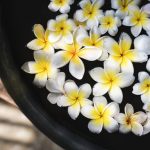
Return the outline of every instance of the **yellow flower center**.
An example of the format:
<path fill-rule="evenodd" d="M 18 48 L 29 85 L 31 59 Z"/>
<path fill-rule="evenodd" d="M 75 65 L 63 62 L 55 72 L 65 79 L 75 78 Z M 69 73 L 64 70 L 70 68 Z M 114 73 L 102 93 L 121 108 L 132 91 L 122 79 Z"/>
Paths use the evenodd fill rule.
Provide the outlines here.
<path fill-rule="evenodd" d="M 63 6 L 67 4 L 68 2 L 68 0 L 54 0 L 54 3 L 59 6 Z"/>
<path fill-rule="evenodd" d="M 142 91 L 149 92 L 150 90 L 150 79 L 145 79 L 141 85 L 141 87 L 140 87 Z"/>

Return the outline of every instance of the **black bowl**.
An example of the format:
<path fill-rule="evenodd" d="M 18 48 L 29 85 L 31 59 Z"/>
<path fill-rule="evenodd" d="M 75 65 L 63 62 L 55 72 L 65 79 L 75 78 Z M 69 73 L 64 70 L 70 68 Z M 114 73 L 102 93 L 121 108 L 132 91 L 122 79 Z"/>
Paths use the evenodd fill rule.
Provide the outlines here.
<path fill-rule="evenodd" d="M 80 116 L 75 122 L 69 117 L 65 108 L 59 108 L 56 106 L 49 103 L 46 98 L 48 93 L 45 89 L 39 89 L 35 87 L 32 83 L 34 76 L 25 74 L 21 69 L 22 64 L 27 61 L 33 60 L 33 52 L 27 49 L 26 44 L 35 37 L 31 31 L 34 24 L 39 23 L 43 24 L 45 27 L 48 20 L 55 17 L 58 13 L 51 13 L 48 9 L 49 0 L 16 0 L 10 1 L 6 0 L 2 0 L 0 3 L 1 4 L 0 11 L 0 75 L 7 89 L 17 104 L 20 108 L 31 121 L 44 133 L 51 139 L 66 149 L 83 150 L 105 150 L 103 149 L 120 150 L 129 149 L 133 148 L 139 150 L 149 148 L 149 144 L 150 134 L 142 137 L 138 137 L 131 134 L 124 135 L 117 132 L 117 133 L 110 134 L 104 131 L 101 134 L 97 135 L 89 132 L 87 126 L 88 120 Z M 132 88 L 127 89 L 129 90 L 124 90 L 125 99 L 121 106 L 121 110 L 122 112 L 124 107 L 127 102 L 133 104 L 137 111 L 142 109 L 142 104 L 138 96 L 133 96 L 131 92 Z M 85 62 L 88 70 L 102 64 Z M 82 81 L 75 80 L 78 84 L 85 83 L 85 81 L 91 83 L 93 86 L 93 82 L 92 82 L 87 75 Z M 73 12 L 78 8 L 77 4 L 78 0 L 76 0 L 74 5 L 71 8 L 70 17 L 72 17 Z M 135 66 L 137 72 L 142 71 L 146 64 L 139 64 Z M 126 28 L 122 28 L 116 37 L 117 41 L 119 36 L 122 31 L 129 33 L 131 31 Z M 110 0 L 106 0 L 104 9 L 110 9 Z M 64 67 L 63 69 L 67 74 L 67 78 L 72 78 L 68 72 L 68 69 Z M 142 0 L 143 4 L 148 1 Z"/>

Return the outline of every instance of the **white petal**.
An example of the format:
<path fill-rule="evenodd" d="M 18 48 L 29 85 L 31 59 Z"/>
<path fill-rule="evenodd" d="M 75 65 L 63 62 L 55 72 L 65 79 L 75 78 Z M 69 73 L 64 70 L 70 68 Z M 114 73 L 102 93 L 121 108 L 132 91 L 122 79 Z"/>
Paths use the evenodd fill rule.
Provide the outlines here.
<path fill-rule="evenodd" d="M 57 16 L 56 17 L 56 21 L 58 21 L 67 20 L 68 18 L 68 14 L 62 14 Z"/>
<path fill-rule="evenodd" d="M 54 2 L 51 2 L 48 6 L 48 7 L 51 11 L 55 12 L 59 10 L 59 7 L 57 5 L 56 6 Z"/>
<path fill-rule="evenodd" d="M 120 110 L 119 105 L 117 103 L 113 102 L 112 102 L 108 104 L 105 109 L 104 113 L 107 113 L 107 111 L 110 117 L 114 117 L 119 114 Z"/>
<path fill-rule="evenodd" d="M 99 67 L 92 69 L 89 73 L 93 80 L 97 82 L 102 82 L 103 84 L 103 79 L 101 78 L 104 74 L 104 69 L 103 69 Z"/>
<path fill-rule="evenodd" d="M 91 132 L 99 134 L 102 130 L 103 126 L 103 124 L 99 124 L 98 125 L 97 120 L 93 120 L 88 123 L 88 127 Z"/>
<path fill-rule="evenodd" d="M 150 92 L 146 92 L 148 93 L 143 94 L 141 97 L 142 102 L 145 103 L 150 102 Z"/>
<path fill-rule="evenodd" d="M 60 12 L 63 13 L 68 13 L 70 10 L 70 6 L 69 5 L 65 5 L 65 6 L 60 8 Z"/>
<path fill-rule="evenodd" d="M 119 8 L 116 12 L 116 16 L 120 18 L 120 19 L 124 19 L 124 18 L 128 13 L 129 12 L 125 12 L 120 9 Z"/>
<path fill-rule="evenodd" d="M 115 115 L 115 119 L 116 119 L 118 123 L 123 124 L 125 123 L 125 118 L 126 118 L 125 114 L 121 113 L 119 113 L 116 117 Z"/>
<path fill-rule="evenodd" d="M 136 37 L 141 33 L 142 29 L 143 28 L 138 26 L 135 26 L 131 27 L 131 33 L 132 33 L 134 37 Z"/>
<path fill-rule="evenodd" d="M 145 113 L 141 111 L 137 112 L 132 116 L 136 119 L 136 121 L 141 124 L 142 124 L 146 121 L 147 117 Z"/>
<path fill-rule="evenodd" d="M 82 9 L 86 4 L 90 3 L 91 4 L 90 0 L 83 0 L 79 2 L 79 5 Z"/>
<path fill-rule="evenodd" d="M 64 42 L 68 44 L 72 44 L 73 42 L 73 37 L 71 33 L 71 32 L 68 31 L 64 37 L 63 35 Z"/>
<path fill-rule="evenodd" d="M 108 59 L 109 56 L 107 50 L 103 49 L 102 51 L 102 55 L 101 56 L 98 60 L 100 61 L 104 61 Z"/>
<path fill-rule="evenodd" d="M 41 73 L 36 74 L 34 79 L 33 83 L 40 88 L 44 87 L 46 85 L 47 79 L 47 73 L 44 72 L 43 74 L 43 72 Z"/>
<path fill-rule="evenodd" d="M 33 74 L 40 72 L 39 71 L 35 69 L 35 67 L 36 63 L 32 61 L 30 62 L 28 62 L 24 63 L 22 67 L 21 68 L 22 70 L 28 73 Z"/>
<path fill-rule="evenodd" d="M 38 62 L 42 60 L 46 61 L 47 62 L 51 62 L 51 61 L 53 54 L 47 53 L 46 53 L 43 51 L 38 51 L 34 52 L 34 58 L 36 62 Z"/>
<path fill-rule="evenodd" d="M 33 40 L 27 44 L 27 47 L 32 50 L 40 50 L 44 48 L 44 46 L 43 42 L 37 39 Z"/>
<path fill-rule="evenodd" d="M 93 98 L 94 106 L 95 109 L 98 110 L 99 106 L 103 105 L 101 106 L 106 107 L 107 103 L 107 99 L 103 96 L 98 96 L 100 97 L 95 97 Z"/>
<path fill-rule="evenodd" d="M 102 50 L 101 52 L 98 48 L 94 47 L 89 47 L 87 48 L 83 48 L 80 52 L 80 57 L 87 60 L 92 61 L 96 60 L 101 56 L 102 52 Z"/>
<path fill-rule="evenodd" d="M 114 27 L 108 30 L 108 32 L 111 36 L 115 36 L 117 34 L 118 30 L 117 26 Z"/>
<path fill-rule="evenodd" d="M 132 39 L 131 38 L 127 33 L 123 32 L 120 37 L 119 40 L 119 44 L 121 45 L 123 41 L 126 41 L 130 46 L 132 43 Z M 130 48 L 130 47 L 129 46 L 129 48 Z"/>
<path fill-rule="evenodd" d="M 141 82 L 144 81 L 144 80 L 149 78 L 149 74 L 148 73 L 143 71 L 144 72 L 139 72 L 138 76 L 138 80 Z"/>
<path fill-rule="evenodd" d="M 108 27 L 107 29 L 104 25 L 100 25 L 99 30 L 100 28 L 100 33 L 103 34 L 104 34 L 108 31 Z"/>
<path fill-rule="evenodd" d="M 93 110 L 94 112 L 94 107 L 90 105 L 85 105 L 87 106 L 82 107 L 81 112 L 83 116 L 89 119 L 96 119 L 92 114 Z"/>
<path fill-rule="evenodd" d="M 115 9 L 118 9 L 119 7 L 119 5 L 117 4 L 119 4 L 118 1 L 119 0 L 111 0 L 111 7 Z"/>
<path fill-rule="evenodd" d="M 93 7 L 101 8 L 104 4 L 104 0 L 92 0 L 93 4 Z"/>
<path fill-rule="evenodd" d="M 111 85 L 107 84 L 98 83 L 94 85 L 93 90 L 93 95 L 96 96 L 101 96 L 107 93 L 110 88 L 110 86 Z"/>
<path fill-rule="evenodd" d="M 150 43 L 149 45 L 150 41 L 150 37 L 146 35 L 141 35 L 137 37 L 134 41 L 134 45 L 135 49 L 141 52 L 145 52 L 146 54 L 150 55 Z"/>
<path fill-rule="evenodd" d="M 57 33 L 58 32 L 52 31 L 49 36 L 48 39 L 49 37 L 49 42 L 50 40 L 53 44 L 54 43 L 60 40 L 62 35 Z"/>
<path fill-rule="evenodd" d="M 83 77 L 85 72 L 85 68 L 83 63 L 81 59 L 80 58 L 76 58 L 76 62 L 73 62 L 71 59 L 69 66 L 69 71 L 73 77 L 75 77 L 77 79 L 81 80 Z"/>
<path fill-rule="evenodd" d="M 83 22 L 87 20 L 87 16 L 86 18 L 83 14 L 83 11 L 81 10 L 77 10 L 74 16 L 75 19 L 81 22 Z"/>
<path fill-rule="evenodd" d="M 143 135 L 145 135 L 149 133 L 150 131 L 150 120 L 148 119 L 144 125 L 143 128 Z"/>
<path fill-rule="evenodd" d="M 70 117 L 74 120 L 79 116 L 80 112 L 80 105 L 77 101 L 76 103 L 69 107 L 68 108 L 68 113 Z"/>
<path fill-rule="evenodd" d="M 149 3 L 145 5 L 142 7 L 142 9 L 143 11 L 150 15 L 150 4 Z"/>
<path fill-rule="evenodd" d="M 150 102 L 146 102 L 143 107 L 144 110 L 150 112 Z"/>
<path fill-rule="evenodd" d="M 129 126 L 124 125 L 120 125 L 119 131 L 122 133 L 126 134 L 127 133 L 131 131 L 131 127 Z"/>
<path fill-rule="evenodd" d="M 146 66 L 147 69 L 150 73 L 150 59 L 149 59 Z"/>
<path fill-rule="evenodd" d="M 146 24 L 144 25 L 143 26 L 144 30 L 149 31 L 150 29 L 150 20 L 148 19 Z"/>
<path fill-rule="evenodd" d="M 112 133 L 118 130 L 118 126 L 119 128 L 117 121 L 110 117 L 108 117 L 109 123 L 108 125 L 106 122 L 106 125 L 104 121 L 104 128 L 110 133 Z"/>
<path fill-rule="evenodd" d="M 73 91 L 77 91 L 78 93 L 78 87 L 74 81 L 69 80 L 68 82 L 67 80 L 64 86 L 64 89 L 67 95 L 68 95 Z"/>
<path fill-rule="evenodd" d="M 119 87 L 115 86 L 113 86 L 109 92 L 109 95 L 112 100 L 118 103 L 121 103 L 123 99 L 123 95 L 122 91 Z"/>
<path fill-rule="evenodd" d="M 125 109 L 126 110 L 124 110 L 126 115 L 129 116 L 130 116 L 134 113 L 134 109 L 132 105 L 130 104 L 126 104 Z"/>
<path fill-rule="evenodd" d="M 137 51 L 138 50 L 134 50 L 135 55 L 132 60 L 134 62 L 142 63 L 147 61 L 148 57 L 146 53 Z"/>
<path fill-rule="evenodd" d="M 48 21 L 47 26 L 48 30 L 53 31 L 57 30 L 55 28 L 56 21 L 53 19 L 52 19 Z"/>
<path fill-rule="evenodd" d="M 87 27 L 90 29 L 95 26 L 98 26 L 98 19 L 96 18 L 92 19 L 88 19 L 87 22 Z"/>
<path fill-rule="evenodd" d="M 143 128 L 141 124 L 137 123 L 134 123 L 132 126 L 132 131 L 135 135 L 140 136 L 141 136 L 143 132 Z"/>
<path fill-rule="evenodd" d="M 141 90 L 141 84 L 140 83 L 136 83 L 133 87 L 133 89 L 132 93 L 136 95 L 140 95 L 144 93 L 146 91 Z"/>
<path fill-rule="evenodd" d="M 130 16 L 126 16 L 123 21 L 123 25 L 128 26 L 133 26 L 134 25 L 131 21 L 131 17 Z"/>
<path fill-rule="evenodd" d="M 69 101 L 68 102 L 68 97 L 67 97 L 63 95 L 63 97 L 62 95 L 60 99 L 58 99 L 57 104 L 59 107 L 65 107 L 73 105 L 73 103 Z"/>
<path fill-rule="evenodd" d="M 132 63 L 127 57 L 126 61 L 125 59 L 123 64 L 121 64 L 121 68 L 122 72 L 133 74 L 134 72 L 134 68 Z"/>
<path fill-rule="evenodd" d="M 65 53 L 67 51 L 60 51 L 56 53 L 55 52 L 53 59 L 53 63 L 55 67 L 56 65 L 56 68 L 59 68 L 65 66 L 67 63 L 68 65 L 69 60 L 70 62 L 71 57 L 65 57 L 64 59 Z"/>
<path fill-rule="evenodd" d="M 50 93 L 47 98 L 50 103 L 52 104 L 56 104 L 58 100 L 60 100 L 62 95 L 61 94 L 51 93 Z"/>
<path fill-rule="evenodd" d="M 132 74 L 124 73 L 119 73 L 118 76 L 119 79 L 120 77 L 121 81 L 119 86 L 122 88 L 128 87 L 134 82 L 135 78 Z"/>
<path fill-rule="evenodd" d="M 91 94 L 92 90 L 90 84 L 84 84 L 80 86 L 79 89 L 79 93 L 83 94 L 85 98 L 88 98 Z"/>

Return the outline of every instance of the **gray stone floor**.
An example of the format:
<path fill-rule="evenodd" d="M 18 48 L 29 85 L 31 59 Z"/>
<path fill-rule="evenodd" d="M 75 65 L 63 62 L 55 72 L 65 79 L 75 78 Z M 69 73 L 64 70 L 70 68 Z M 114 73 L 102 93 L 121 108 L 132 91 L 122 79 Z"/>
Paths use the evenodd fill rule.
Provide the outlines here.
<path fill-rule="evenodd" d="M 0 82 L 0 150 L 64 150 L 51 141 L 44 135 L 34 127 L 30 121 L 24 116 L 20 110 L 16 107 L 11 98 L 7 93 L 1 81 Z"/>

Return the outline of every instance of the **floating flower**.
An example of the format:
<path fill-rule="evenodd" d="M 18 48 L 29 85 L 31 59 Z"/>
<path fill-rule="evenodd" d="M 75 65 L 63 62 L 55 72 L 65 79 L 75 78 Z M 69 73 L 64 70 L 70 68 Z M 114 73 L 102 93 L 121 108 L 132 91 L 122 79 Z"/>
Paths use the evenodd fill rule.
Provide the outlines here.
<path fill-rule="evenodd" d="M 79 58 L 87 59 L 85 60 L 93 61 L 97 59 L 101 56 L 101 52 L 98 48 L 94 47 L 83 48 L 83 45 L 79 42 L 77 41 L 86 33 L 82 33 L 83 30 L 77 29 L 73 34 L 73 43 L 71 44 L 66 44 L 64 43 L 60 45 L 60 49 L 62 49 L 62 51 L 58 51 L 54 56 L 54 61 L 55 65 L 59 68 L 64 66 L 69 63 L 69 71 L 73 77 L 77 78 L 78 79 L 82 79 L 84 75 L 85 69 L 84 65 L 81 59 Z"/>
<path fill-rule="evenodd" d="M 65 73 L 61 72 L 59 72 L 56 77 L 57 78 L 51 79 L 49 79 L 46 84 L 46 87 L 49 92 L 50 90 L 50 93 L 47 98 L 49 102 L 53 103 L 51 104 L 56 104 L 59 99 L 61 99 L 61 98 L 64 94 L 65 92 L 64 91 L 65 77 Z"/>
<path fill-rule="evenodd" d="M 99 49 L 99 50 L 101 54 L 100 58 L 98 59 L 102 61 L 103 61 L 107 59 L 108 57 L 108 53 L 106 49 L 104 49 L 104 38 L 106 37 L 101 37 L 101 35 L 97 27 L 95 25 L 90 31 L 90 35 L 87 34 L 89 33 L 85 31 L 85 33 L 81 40 L 81 42 L 83 45 L 84 46 L 87 48 L 93 46 Z"/>
<path fill-rule="evenodd" d="M 150 41 L 150 37 L 146 35 L 141 35 L 137 37 L 134 41 L 134 45 L 135 49 L 139 51 L 144 52 L 148 55 L 150 55 L 150 43 L 149 45 Z"/>
<path fill-rule="evenodd" d="M 130 13 L 135 6 L 136 8 L 139 3 L 139 0 L 111 0 L 112 8 L 117 9 L 116 14 L 118 16 L 122 19 L 126 16 L 130 14 Z"/>
<path fill-rule="evenodd" d="M 125 110 L 125 114 L 121 113 L 116 117 L 116 119 L 120 125 L 119 131 L 122 133 L 125 133 L 132 132 L 136 135 L 141 136 L 143 133 L 143 129 L 142 122 L 143 124 L 145 120 L 146 122 L 146 118 L 147 118 L 145 114 L 146 113 L 140 112 L 138 112 L 134 113 L 134 109 L 132 105 L 130 104 L 126 104 L 125 108 L 124 112 Z"/>
<path fill-rule="evenodd" d="M 141 33 L 142 29 L 142 27 L 145 31 L 149 31 L 150 29 L 150 21 L 149 16 L 142 8 L 141 10 L 138 8 L 134 8 L 129 15 L 130 16 L 126 16 L 123 21 L 123 25 L 127 26 L 131 26 L 131 30 L 132 34 L 136 37 Z"/>
<path fill-rule="evenodd" d="M 74 0 L 51 0 L 51 1 L 48 7 L 50 10 L 55 12 L 59 10 L 61 13 L 68 13 L 70 10 L 70 5 L 74 3 Z"/>
<path fill-rule="evenodd" d="M 89 95 L 90 97 L 91 91 L 91 86 L 89 84 L 85 84 L 81 85 L 78 89 L 78 87 L 74 81 L 67 81 L 64 86 L 64 90 L 65 92 L 64 96 L 59 99 L 58 102 L 57 102 L 60 107 L 68 107 L 68 112 L 71 118 L 75 120 L 79 115 L 82 107 L 86 106 L 87 105 L 91 105 L 92 103 L 93 102 L 88 99 Z"/>
<path fill-rule="evenodd" d="M 150 102 L 150 77 L 148 73 L 144 72 L 140 72 L 138 75 L 138 79 L 140 82 L 141 83 L 136 83 L 133 88 L 133 94 L 137 95 L 141 95 L 141 99 L 143 103 L 145 103 Z"/>
<path fill-rule="evenodd" d="M 94 26 L 98 26 L 99 21 L 98 21 L 101 15 L 102 15 L 102 11 L 100 9 L 103 5 L 104 4 L 104 0 L 92 0 L 92 2 L 89 0 L 82 0 L 79 4 L 82 9 L 81 10 L 77 10 L 75 14 L 75 19 L 81 22 L 83 22 L 87 21 L 87 27 L 90 28 Z"/>
<path fill-rule="evenodd" d="M 118 27 L 121 26 L 121 22 L 120 18 L 115 16 L 115 12 L 113 10 L 109 10 L 107 11 L 106 11 L 104 16 L 100 17 L 100 30 L 102 34 L 105 34 L 107 31 L 110 35 L 114 36 L 116 35 L 118 31 Z"/>
<path fill-rule="evenodd" d="M 48 38 L 50 34 L 50 31 L 48 29 L 45 31 L 42 25 L 38 24 L 35 24 L 33 28 L 33 31 L 37 39 L 35 39 L 28 43 L 27 46 L 29 49 L 36 50 L 42 50 L 46 52 L 54 53 L 54 43 Z"/>
<path fill-rule="evenodd" d="M 81 111 L 82 115 L 91 120 L 88 124 L 88 127 L 91 132 L 99 134 L 102 131 L 103 127 L 110 133 L 111 133 L 117 130 L 118 128 L 118 124 L 116 120 L 114 118 L 119 112 L 119 108 L 118 104 L 114 102 L 107 104 L 107 101 L 105 97 L 94 97 L 93 101 L 94 105 L 95 106 L 88 105 L 84 106 Z"/>
<path fill-rule="evenodd" d="M 114 39 L 110 38 L 105 39 L 105 48 L 107 48 L 110 55 L 107 61 L 110 65 L 114 65 L 115 66 L 120 65 L 122 72 L 134 73 L 134 68 L 132 62 L 137 62 L 141 63 L 147 61 L 147 55 L 143 52 L 138 51 L 135 49 L 131 49 L 132 41 L 132 40 L 128 34 L 124 33 L 122 33 L 119 40 L 119 45 Z"/>
<path fill-rule="evenodd" d="M 121 88 L 129 87 L 133 82 L 135 78 L 134 77 L 132 74 L 125 73 L 121 72 L 120 74 L 120 69 L 116 68 L 113 67 L 105 62 L 104 63 L 104 69 L 99 67 L 97 68 L 95 68 L 89 72 L 93 80 L 97 82 L 94 86 L 93 91 L 94 96 L 101 96 L 107 93 L 108 92 L 111 99 L 116 102 L 121 103 L 123 98 L 123 94 Z"/>
<path fill-rule="evenodd" d="M 150 59 L 149 59 L 146 66 L 147 69 L 150 73 Z"/>
<path fill-rule="evenodd" d="M 22 67 L 22 71 L 23 70 L 28 73 L 33 74 L 37 74 L 35 75 L 34 84 L 40 87 L 44 87 L 46 84 L 48 78 L 55 78 L 57 74 L 57 70 L 53 64 L 52 61 L 53 54 L 45 53 L 41 51 L 38 51 L 34 53 L 34 57 L 35 61 L 26 62 Z"/>
<path fill-rule="evenodd" d="M 49 36 L 50 41 L 56 42 L 60 40 L 64 40 L 67 43 L 72 43 L 73 39 L 72 38 L 72 31 L 74 30 L 75 26 L 75 24 L 73 20 L 72 19 L 68 19 L 68 15 L 67 14 L 63 14 L 58 16 L 57 15 L 56 20 L 55 20 L 52 19 L 48 21 L 48 26 L 47 24 L 49 31 L 50 29 L 51 33 Z"/>
<path fill-rule="evenodd" d="M 143 134 L 141 135 L 145 135 L 149 133 L 150 133 L 150 112 L 147 112 L 146 115 L 147 115 L 147 119 L 146 120 L 143 124 Z"/>

